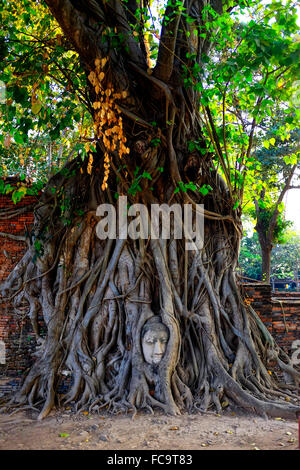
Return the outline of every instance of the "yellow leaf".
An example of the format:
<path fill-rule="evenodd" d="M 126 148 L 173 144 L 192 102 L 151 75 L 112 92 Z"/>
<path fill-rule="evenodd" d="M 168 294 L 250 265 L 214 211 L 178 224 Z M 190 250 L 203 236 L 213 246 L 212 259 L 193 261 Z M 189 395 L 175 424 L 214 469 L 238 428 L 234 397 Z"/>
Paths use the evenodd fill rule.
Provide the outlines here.
<path fill-rule="evenodd" d="M 280 79 L 277 84 L 277 87 L 281 88 L 283 86 L 284 82 L 284 80 Z"/>
<path fill-rule="evenodd" d="M 88 78 L 92 84 L 95 82 L 95 78 L 96 78 L 95 72 L 91 71 L 88 77 Z"/>
<path fill-rule="evenodd" d="M 93 158 L 92 154 L 89 154 L 89 159 L 87 167 L 87 173 L 90 174 L 91 174 L 92 170 Z"/>
<path fill-rule="evenodd" d="M 108 58 L 104 57 L 106 58 L 102 58 L 101 61 L 101 67 L 104 67 L 108 60 Z"/>

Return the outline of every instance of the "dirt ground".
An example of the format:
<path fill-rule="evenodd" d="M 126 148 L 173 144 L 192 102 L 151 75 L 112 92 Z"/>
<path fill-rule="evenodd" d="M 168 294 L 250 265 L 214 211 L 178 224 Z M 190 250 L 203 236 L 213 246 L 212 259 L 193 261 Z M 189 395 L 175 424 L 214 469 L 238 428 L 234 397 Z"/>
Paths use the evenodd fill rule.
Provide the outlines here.
<path fill-rule="evenodd" d="M 298 423 L 294 421 L 286 421 L 279 418 L 266 420 L 260 417 L 232 415 L 229 411 L 221 416 L 216 414 L 184 414 L 178 417 L 170 417 L 157 412 L 153 415 L 145 414 L 138 414 L 134 419 L 129 415 L 120 415 L 116 416 L 81 413 L 76 415 L 70 408 L 59 411 L 52 411 L 50 415 L 41 422 L 37 421 L 37 413 L 33 411 L 23 411 L 13 415 L 0 413 L 0 450 L 7 450 L 294 450 L 298 449 Z"/>

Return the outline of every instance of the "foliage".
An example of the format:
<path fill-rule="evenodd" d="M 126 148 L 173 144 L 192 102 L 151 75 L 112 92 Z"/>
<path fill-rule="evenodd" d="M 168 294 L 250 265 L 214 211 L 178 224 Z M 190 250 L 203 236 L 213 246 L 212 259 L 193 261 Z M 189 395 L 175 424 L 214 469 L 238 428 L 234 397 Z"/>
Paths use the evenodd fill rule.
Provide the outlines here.
<path fill-rule="evenodd" d="M 80 151 L 85 155 L 83 139 L 87 136 L 81 136 L 81 130 L 91 123 L 87 100 L 85 95 L 86 79 L 77 55 L 70 44 L 64 38 L 60 29 L 46 7 L 39 1 L 24 0 L 20 2 L 0 2 L 0 21 L 2 26 L 0 32 L 0 79 L 5 85 L 5 101 L 0 103 L 0 123 L 1 127 L 0 140 L 1 175 L 16 175 L 25 176 L 35 181 L 46 181 L 50 175 L 58 170 L 68 158 L 71 158 Z"/>
<path fill-rule="evenodd" d="M 277 217 L 276 222 L 272 236 L 273 244 L 284 244 L 286 241 L 285 235 L 286 233 L 286 229 L 292 225 L 292 222 L 285 219 L 284 210 L 284 206 L 282 202 L 279 207 L 279 213 Z M 259 219 L 261 224 L 263 228 L 264 233 L 268 233 L 270 229 L 270 223 L 272 218 L 274 214 L 274 210 L 276 206 L 276 202 L 274 203 L 270 201 L 268 205 L 263 199 L 260 199 L 258 203 L 259 207 Z M 253 221 L 257 219 L 257 214 L 254 208 L 248 211 L 249 215 L 253 217 Z"/>
<path fill-rule="evenodd" d="M 300 269 L 300 234 L 292 230 L 287 230 L 284 235 L 285 239 L 285 243 L 275 244 L 272 251 L 271 264 L 271 278 L 286 279 L 294 279 L 295 274 L 295 270 Z M 255 231 L 251 236 L 247 235 L 242 239 L 239 260 L 239 268 L 243 276 L 244 276 L 254 279 L 261 280 L 262 276 L 261 269 L 261 252 L 258 237 Z"/>
<path fill-rule="evenodd" d="M 212 40 L 215 53 L 210 57 L 201 58 L 205 65 L 201 68 L 195 60 L 194 68 L 186 70 L 186 82 L 191 84 L 201 92 L 201 109 L 207 135 L 218 158 L 218 162 L 229 187 L 235 195 L 235 199 L 241 202 L 245 186 L 252 189 L 257 183 L 257 172 L 259 168 L 256 155 L 253 151 L 258 141 L 261 125 L 267 126 L 276 119 L 280 110 L 284 110 L 280 125 L 274 131 L 275 136 L 285 141 L 296 126 L 299 118 L 299 109 L 294 102 L 294 88 L 299 72 L 299 44 L 297 37 L 295 6 L 290 2 L 283 6 L 273 1 L 264 8 L 258 2 L 249 9 L 241 7 L 240 11 L 215 17 L 216 30 Z M 252 19 L 248 22 L 237 21 L 240 12 L 246 11 Z M 267 145 L 275 145 L 273 134 Z"/>
<path fill-rule="evenodd" d="M 187 88 L 192 87 L 200 94 L 200 106 L 202 123 L 207 142 L 204 148 L 196 142 L 189 142 L 189 148 L 194 145 L 204 153 L 214 152 L 216 166 L 225 178 L 232 196 L 234 210 L 241 204 L 245 188 L 254 187 L 257 183 L 257 157 L 251 153 L 256 142 L 259 124 L 264 123 L 264 127 L 283 109 L 283 118 L 275 132 L 276 138 L 285 139 L 294 128 L 299 114 L 299 109 L 294 103 L 296 77 L 299 72 L 299 43 L 297 39 L 296 6 L 291 0 L 283 5 L 273 1 L 263 7 L 261 2 L 253 1 L 249 2 L 239 1 L 234 9 L 232 4 L 222 13 L 215 11 L 209 3 L 201 11 L 201 21 L 197 23 L 192 15 L 188 15 L 183 3 L 178 0 L 175 7 L 188 26 L 188 30 L 181 32 L 188 38 L 209 37 L 211 54 L 203 54 L 200 63 L 195 50 L 188 51 L 185 58 L 179 58 L 184 81 Z M 1 79 L 6 85 L 6 103 L 1 105 L 1 122 L 2 132 L 0 137 L 2 173 L 26 175 L 38 179 L 46 179 L 52 171 L 57 170 L 67 158 L 79 152 L 90 161 L 90 171 L 92 159 L 88 142 L 105 138 L 96 128 L 94 133 L 90 118 L 99 100 L 91 103 L 86 94 L 87 80 L 73 46 L 65 39 L 60 28 L 47 9 L 39 1 L 3 2 L 0 8 L 1 21 L 4 26 L 0 32 L 1 68 Z M 172 14 L 163 16 L 164 4 L 158 4 L 157 10 L 151 2 L 147 7 L 137 8 L 131 16 L 134 39 L 138 42 L 141 32 L 145 35 L 149 59 L 149 71 L 157 61 L 159 32 L 164 17 L 165 24 L 173 21 Z M 116 33 L 112 28 L 106 26 L 103 36 L 103 41 L 109 41 L 117 49 L 127 48 L 127 37 Z M 107 151 L 104 188 L 108 179 L 109 155 Z M 274 137 L 265 136 L 265 146 L 274 145 Z M 122 5 L 129 11 L 125 0 Z M 203 196 L 208 190 L 202 189 Z"/>
<path fill-rule="evenodd" d="M 300 269 L 300 237 L 299 233 L 291 231 L 286 232 L 286 241 L 284 245 L 277 245 L 274 247 L 272 259 L 272 277 L 286 279 L 288 278 L 293 279 L 295 278 L 295 272 Z"/>
<path fill-rule="evenodd" d="M 242 275 L 252 279 L 261 280 L 261 258 L 260 247 L 257 234 L 255 231 L 252 236 L 247 236 L 243 237 L 241 244 L 239 260 L 239 268 Z"/>

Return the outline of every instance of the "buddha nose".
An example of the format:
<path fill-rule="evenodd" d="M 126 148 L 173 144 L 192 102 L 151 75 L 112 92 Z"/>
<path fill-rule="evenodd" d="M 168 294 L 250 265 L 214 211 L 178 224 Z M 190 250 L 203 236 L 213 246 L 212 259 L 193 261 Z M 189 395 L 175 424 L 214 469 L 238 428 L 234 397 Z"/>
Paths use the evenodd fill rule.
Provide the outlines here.
<path fill-rule="evenodd" d="M 162 345 L 160 341 L 156 341 L 154 347 L 154 353 L 157 354 L 162 354 Z"/>

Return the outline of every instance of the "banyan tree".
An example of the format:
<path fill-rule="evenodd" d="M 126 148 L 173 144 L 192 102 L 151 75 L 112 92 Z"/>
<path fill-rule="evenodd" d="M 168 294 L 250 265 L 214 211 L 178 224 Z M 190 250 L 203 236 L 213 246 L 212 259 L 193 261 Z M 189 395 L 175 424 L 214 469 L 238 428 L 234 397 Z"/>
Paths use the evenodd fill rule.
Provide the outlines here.
<path fill-rule="evenodd" d="M 8 406 L 17 407 L 30 406 L 40 411 L 39 417 L 44 418 L 56 404 L 74 403 L 77 410 L 124 412 L 159 409 L 174 415 L 185 412 L 214 410 L 220 412 L 227 405 L 264 416 L 297 417 L 300 374 L 287 355 L 276 343 L 243 294 L 236 273 L 242 232 L 241 211 L 244 177 L 251 154 L 257 114 L 263 99 L 261 95 L 256 96 L 257 113 L 242 131 L 248 137 L 236 161 L 231 154 L 235 144 L 231 148 L 224 117 L 229 106 L 235 119 L 244 113 L 233 100 L 228 105 L 225 89 L 230 93 L 231 76 L 211 75 L 208 67 L 219 66 L 222 61 L 227 74 L 230 54 L 234 57 L 257 25 L 251 25 L 244 36 L 242 26 L 234 26 L 237 37 L 235 46 L 224 56 L 217 36 L 224 37 L 224 23 L 244 3 L 218 0 L 169 0 L 164 6 L 142 0 L 45 0 L 46 5 L 60 27 L 69 48 L 77 53 L 86 78 L 85 92 L 93 122 L 94 137 L 84 160 L 80 154 L 66 162 L 63 168 L 50 178 L 34 210 L 35 217 L 27 252 L 2 285 L 2 295 L 18 305 L 26 305 L 38 343 L 36 357 L 20 388 L 11 399 Z M 203 245 L 186 249 L 187 236 L 175 237 L 175 231 L 182 222 L 180 217 L 171 216 L 170 237 L 137 237 L 121 236 L 118 221 L 121 215 L 118 202 L 122 196 L 127 198 L 127 209 L 138 203 L 148 210 L 149 218 L 152 205 L 191 205 L 193 218 L 201 208 L 204 221 Z M 116 237 L 99 237 L 99 205 L 108 204 L 116 210 Z M 209 92 L 213 80 L 221 84 L 220 107 L 214 109 Z M 257 69 L 256 81 L 264 79 L 249 45 L 249 63 L 239 64 L 240 68 L 251 65 Z M 65 373 L 70 376 L 69 387 L 63 397 L 58 392 Z M 150 28 L 160 14 L 162 18 L 161 30 Z M 272 63 L 269 76 L 273 79 L 276 66 Z M 45 326 L 45 333 L 40 331 L 41 318 Z M 35 239 L 43 248 L 37 253 Z M 64 200 L 64 218 L 60 209 Z"/>

